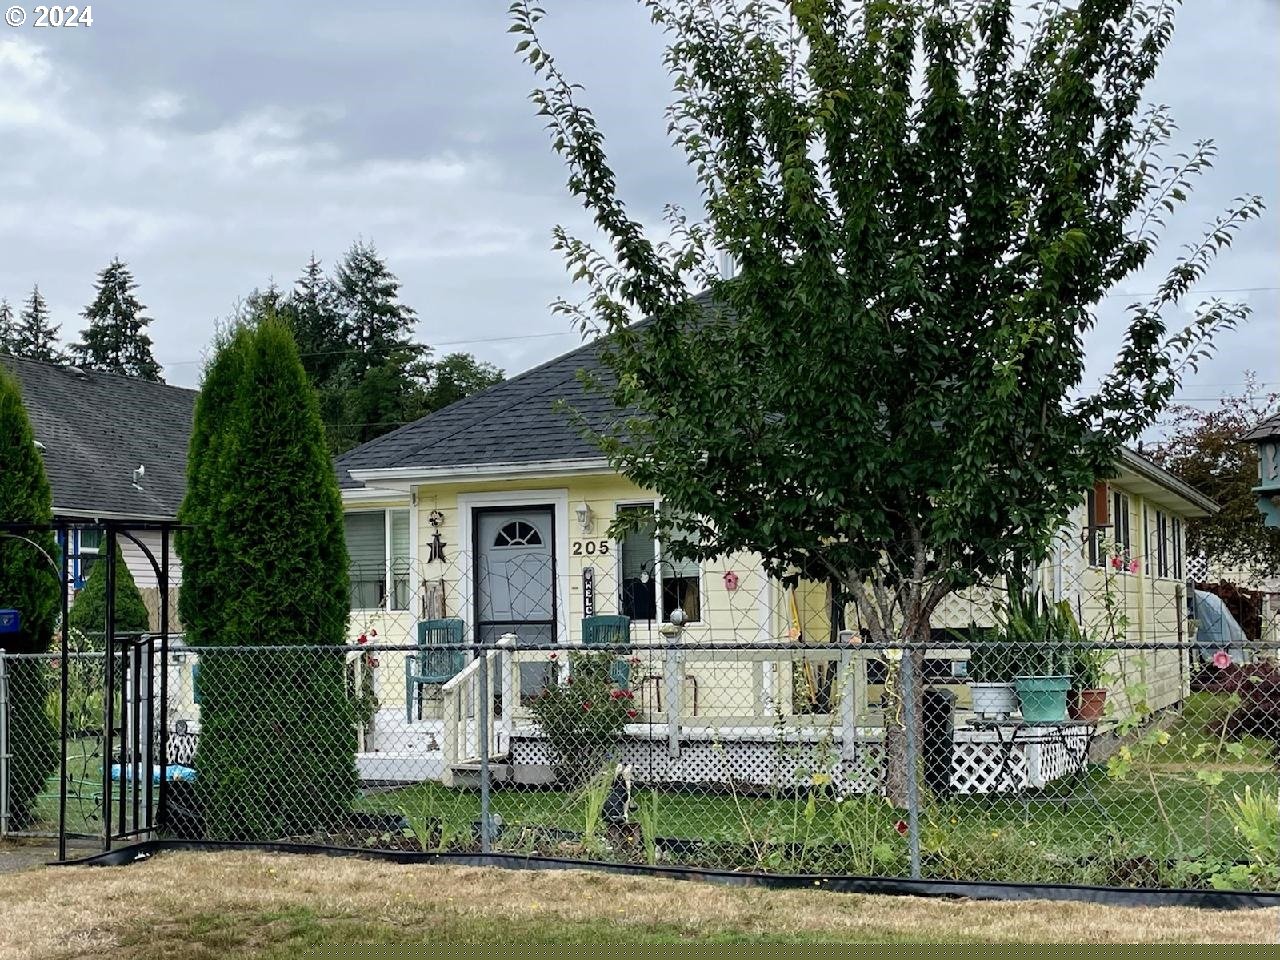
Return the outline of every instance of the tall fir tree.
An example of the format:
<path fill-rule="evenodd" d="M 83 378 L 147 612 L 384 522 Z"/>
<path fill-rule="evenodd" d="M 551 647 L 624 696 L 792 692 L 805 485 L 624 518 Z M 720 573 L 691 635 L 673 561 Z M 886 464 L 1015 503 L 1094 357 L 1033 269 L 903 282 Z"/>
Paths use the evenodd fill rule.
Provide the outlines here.
<path fill-rule="evenodd" d="M 161 381 L 162 369 L 152 354 L 152 340 L 146 331 L 151 319 L 144 314 L 145 307 L 134 294 L 136 284 L 127 266 L 117 256 L 98 275 L 95 297 L 82 314 L 89 324 L 81 333 L 82 340 L 70 348 L 72 357 L 81 366 L 157 382 Z"/>
<path fill-rule="evenodd" d="M 35 817 L 35 800 L 57 763 L 56 733 L 45 708 L 48 692 L 46 663 L 35 659 L 10 659 L 8 666 L 8 738 L 12 755 L 7 786 L 11 829 L 29 826 Z M 49 650 L 60 611 L 60 570 L 56 565 L 57 545 L 51 532 L 23 529 L 11 535 L 0 534 L 0 606 L 19 611 L 19 631 L 4 635 L 3 646 L 8 653 L 41 654 Z M 0 366 L 0 522 L 48 524 L 53 516 L 51 491 L 17 382 Z"/>
<path fill-rule="evenodd" d="M 420 415 L 424 406 L 422 392 L 430 349 L 412 340 L 416 311 L 399 301 L 400 283 L 371 244 L 356 241 L 335 270 L 336 303 L 342 317 L 344 338 L 348 352 L 334 375 L 342 379 L 344 426 L 335 432 L 337 449 L 364 442 Z"/>
<path fill-rule="evenodd" d="M 349 600 L 342 508 L 314 396 L 286 323 L 270 313 L 236 332 L 213 361 L 205 390 L 216 377 L 217 396 L 198 405 L 189 458 L 192 479 L 182 516 L 197 526 L 179 542 L 185 575 L 194 560 L 198 574 L 196 594 L 188 601 L 185 582 L 182 614 L 191 640 L 200 647 L 201 735 L 195 760 L 206 831 L 210 839 L 263 841 L 340 822 L 356 793 L 354 710 L 345 690 L 345 661 L 339 648 L 346 642 Z M 225 648 L 265 644 L 274 649 L 247 653 Z"/>
<path fill-rule="evenodd" d="M 313 253 L 295 285 L 290 299 L 288 316 L 298 348 L 301 361 L 313 384 L 319 387 L 330 381 L 349 350 L 343 314 L 339 308 L 336 285 L 323 271 L 322 264 Z"/>
<path fill-rule="evenodd" d="M 59 325 L 52 324 L 48 306 L 36 284 L 25 304 L 14 330 L 11 349 L 13 355 L 28 359 L 51 363 L 65 363 L 67 358 L 58 344 Z"/>
<path fill-rule="evenodd" d="M 12 354 L 12 344 L 16 334 L 15 327 L 15 318 L 12 308 L 7 299 L 0 297 L 0 355 Z"/>

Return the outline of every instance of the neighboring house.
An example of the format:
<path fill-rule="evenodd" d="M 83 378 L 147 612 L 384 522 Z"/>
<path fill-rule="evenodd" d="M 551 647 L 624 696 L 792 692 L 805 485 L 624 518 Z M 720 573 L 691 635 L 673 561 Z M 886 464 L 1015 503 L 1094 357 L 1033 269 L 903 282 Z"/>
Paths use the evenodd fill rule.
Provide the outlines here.
<path fill-rule="evenodd" d="M 606 532 L 620 511 L 653 512 L 659 498 L 615 473 L 558 402 L 563 400 L 592 427 L 603 427 L 617 415 L 607 392 L 585 390 L 579 371 L 608 379 L 596 346 L 589 344 L 361 446 L 337 458 L 351 564 L 353 635 L 377 629 L 379 638 L 404 643 L 422 618 L 461 618 L 466 640 L 491 643 L 512 632 L 523 642 L 581 642 L 585 615 L 622 613 L 630 617 L 632 642 L 660 642 L 659 628 L 677 606 L 688 616 L 684 642 L 748 645 L 797 637 L 822 640 L 834 635 L 825 586 L 802 584 L 793 594 L 764 576 L 756 557 L 736 556 L 701 564 L 664 559 L 662 544 L 642 530 L 616 542 Z M 1101 630 L 1103 580 L 1109 580 L 1134 637 L 1174 642 L 1186 640 L 1185 521 L 1217 509 L 1204 496 L 1136 453 L 1125 451 L 1114 475 L 1084 497 L 1045 585 L 1056 596 L 1072 599 L 1087 624 Z M 638 704 L 642 719 L 671 718 L 673 692 L 681 697 L 671 751 L 727 717 L 768 731 L 777 712 L 808 716 L 797 704 L 797 680 L 777 656 L 743 650 L 732 658 L 688 650 L 675 680 L 661 658 L 638 665 Z M 414 752 L 443 739 L 443 756 L 424 761 L 418 774 L 453 781 L 474 756 L 476 745 L 465 720 L 476 661 L 461 657 L 451 669 L 466 673 L 438 690 L 406 687 L 401 660 L 384 656 L 378 670 L 383 768 L 372 753 L 361 760 L 366 778 L 401 779 Z M 1173 650 L 1144 659 L 1153 707 L 1178 704 L 1188 691 L 1188 657 Z M 507 702 L 533 694 L 547 678 L 546 653 L 523 655 L 520 671 L 493 679 Z M 846 719 L 849 732 L 874 739 L 874 675 L 856 684 L 857 707 Z M 953 598 L 940 613 L 934 627 L 981 622 L 991 603 L 967 596 Z M 519 708 L 498 719 L 494 755 L 516 757 L 525 748 Z M 1116 541 L 1124 559 L 1114 562 L 1106 539 Z M 842 626 L 856 628 L 856 613 L 846 610 Z M 419 723 L 432 725 L 430 737 L 415 735 Z M 854 748 L 846 736 L 843 755 L 851 759 Z M 690 773 L 671 768 L 671 779 Z"/>
<path fill-rule="evenodd" d="M 150 523 L 175 520 L 185 489 L 186 462 L 196 391 L 107 373 L 0 356 L 0 364 L 17 379 L 52 490 L 54 516 L 77 524 L 71 532 L 70 570 L 73 589 L 81 587 L 103 543 L 103 533 L 94 521 L 117 520 Z M 158 582 L 154 569 L 143 550 L 128 538 L 120 537 L 121 553 L 155 618 L 158 607 Z M 161 534 L 156 529 L 129 531 L 161 560 Z M 181 580 L 180 563 L 170 544 L 170 592 Z"/>

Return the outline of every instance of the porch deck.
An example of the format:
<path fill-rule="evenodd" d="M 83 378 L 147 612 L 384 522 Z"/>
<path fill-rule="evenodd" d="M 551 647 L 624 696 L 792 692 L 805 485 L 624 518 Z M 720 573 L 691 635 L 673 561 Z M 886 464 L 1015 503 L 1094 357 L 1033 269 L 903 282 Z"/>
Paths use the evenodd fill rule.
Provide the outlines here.
<path fill-rule="evenodd" d="M 849 739 L 842 728 L 820 723 L 779 727 L 762 723 L 727 723 L 710 719 L 679 723 L 675 737 L 668 725 L 654 720 L 625 727 L 618 752 L 618 761 L 631 766 L 637 782 L 656 784 L 714 784 L 753 789 L 802 787 L 817 774 L 826 774 L 839 795 L 875 792 L 880 786 L 883 728 L 877 724 L 856 725 Z M 1061 727 L 1053 739 L 1014 721 L 1000 728 L 973 729 L 966 724 L 972 713 L 958 713 L 951 753 L 950 786 L 960 794 L 980 794 L 1040 788 L 1072 772 L 1090 740 L 1090 728 L 1084 724 Z M 443 719 L 407 722 L 400 711 L 384 707 L 374 720 L 371 748 L 357 755 L 359 774 L 366 783 L 409 783 L 433 780 L 456 786 L 472 785 L 478 772 L 479 751 L 452 754 L 445 746 L 451 730 Z M 496 781 L 545 786 L 553 781 L 548 743 L 533 723 L 517 721 L 506 727 L 499 717 L 492 727 L 490 761 Z M 479 745 L 478 724 L 473 714 L 453 731 L 458 741 Z"/>

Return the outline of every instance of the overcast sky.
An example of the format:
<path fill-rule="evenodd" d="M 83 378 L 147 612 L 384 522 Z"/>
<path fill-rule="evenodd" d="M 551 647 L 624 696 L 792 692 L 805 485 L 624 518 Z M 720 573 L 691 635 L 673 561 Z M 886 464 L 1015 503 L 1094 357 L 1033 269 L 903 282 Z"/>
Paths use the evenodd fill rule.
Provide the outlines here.
<path fill-rule="evenodd" d="M 404 283 L 403 298 L 420 313 L 420 338 L 442 351 L 469 350 L 513 374 L 576 345 L 577 337 L 546 309 L 551 298 L 573 292 L 548 237 L 555 222 L 581 228 L 584 215 L 565 193 L 563 172 L 529 103 L 532 74 L 513 54 L 503 0 L 444 0 L 172 3 L 161 0 L 110 0 L 94 4 L 91 28 L 0 28 L 0 293 L 17 306 L 38 281 L 67 340 L 76 338 L 97 271 L 115 254 L 130 263 L 151 316 L 156 352 L 170 382 L 194 386 L 214 323 L 254 286 L 291 284 L 312 251 L 329 267 L 357 236 L 374 241 Z M 1220 340 L 1218 355 L 1182 393 L 1201 404 L 1240 382 L 1247 367 L 1280 389 L 1280 175 L 1280 0 L 1189 0 L 1152 95 L 1172 106 L 1186 145 L 1199 136 L 1216 138 L 1222 154 L 1171 239 L 1185 242 L 1232 196 L 1259 191 L 1271 208 L 1219 262 L 1204 289 L 1240 289 L 1256 310 L 1249 326 Z M 664 201 L 694 202 L 691 177 L 667 142 L 662 112 L 671 95 L 660 61 L 662 39 L 630 0 L 547 0 L 546 41 L 598 114 L 630 208 L 654 223 Z M 1089 340 L 1094 374 L 1105 368 L 1116 339 L 1114 323 Z M 1128 291 L 1151 290 L 1139 279 Z"/>

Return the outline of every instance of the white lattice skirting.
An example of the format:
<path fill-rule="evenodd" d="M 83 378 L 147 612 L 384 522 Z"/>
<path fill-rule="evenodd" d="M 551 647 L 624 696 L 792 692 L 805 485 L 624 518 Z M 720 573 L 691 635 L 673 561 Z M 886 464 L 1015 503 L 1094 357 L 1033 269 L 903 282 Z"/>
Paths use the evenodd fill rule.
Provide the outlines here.
<path fill-rule="evenodd" d="M 752 735 L 752 731 L 718 731 L 715 736 L 682 733 L 678 755 L 673 755 L 664 739 L 629 734 L 623 742 L 618 762 L 630 765 L 637 780 L 643 783 L 729 785 L 775 788 L 802 786 L 829 777 L 838 795 L 878 792 L 882 776 L 882 730 L 860 730 L 853 751 L 843 752 L 838 736 L 817 740 L 801 737 L 781 741 Z M 952 756 L 951 787 L 959 794 L 985 794 L 1039 788 L 1074 771 L 1077 757 L 1088 747 L 1088 729 L 1083 727 L 1064 729 L 1060 740 L 1045 738 L 1043 734 L 1019 732 L 1009 744 L 1010 731 L 1002 731 L 1006 743 L 999 742 L 992 731 L 957 730 Z M 522 731 L 512 737 L 510 762 L 518 772 L 521 767 L 547 770 L 550 760 L 547 743 L 534 731 Z"/>

